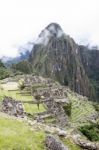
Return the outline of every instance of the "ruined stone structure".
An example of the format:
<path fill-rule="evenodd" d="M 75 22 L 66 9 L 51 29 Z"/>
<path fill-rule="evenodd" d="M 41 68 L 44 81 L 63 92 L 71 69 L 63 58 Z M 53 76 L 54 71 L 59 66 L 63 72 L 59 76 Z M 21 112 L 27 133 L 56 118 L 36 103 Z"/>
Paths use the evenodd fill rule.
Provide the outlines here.
<path fill-rule="evenodd" d="M 32 75 L 26 75 L 24 79 L 25 81 L 25 85 L 28 85 L 26 86 L 33 84 L 45 84 L 50 85 L 55 83 L 55 81 L 49 78 L 43 78 L 42 76 L 38 76 L 34 75 L 36 76 Z"/>
<path fill-rule="evenodd" d="M 61 102 L 61 100 L 56 99 L 56 100 L 52 98 L 48 98 L 50 99 L 45 102 L 48 112 L 49 111 L 52 115 L 53 113 L 53 115 L 56 119 L 56 123 L 61 127 L 63 127 L 67 125 L 68 123 L 68 117 L 63 108 L 64 105 L 66 105 L 66 100 L 63 101 L 65 102 Z"/>
<path fill-rule="evenodd" d="M 45 116 L 48 116 L 48 112 L 52 117 L 54 117 L 56 121 L 55 121 L 57 125 L 61 126 L 62 127 L 66 126 L 68 122 L 68 114 L 67 116 L 65 109 L 64 111 L 64 106 L 68 105 L 70 102 L 67 98 L 67 96 L 66 91 L 65 91 L 63 86 L 60 85 L 51 79 L 47 78 L 45 78 L 38 76 L 33 76 L 30 75 L 26 76 L 24 81 L 27 86 L 28 84 L 28 87 L 32 88 L 32 95 L 34 96 L 38 106 L 39 108 L 39 104 L 42 103 L 43 103 L 46 108 L 47 112 L 46 112 Z M 39 114 L 39 119 L 42 118 L 43 118 L 43 116 Z"/>
<path fill-rule="evenodd" d="M 10 115 L 13 115 L 17 117 L 24 117 L 24 113 L 25 115 L 22 103 L 15 100 L 10 97 L 4 97 L 2 104 L 2 111 Z"/>

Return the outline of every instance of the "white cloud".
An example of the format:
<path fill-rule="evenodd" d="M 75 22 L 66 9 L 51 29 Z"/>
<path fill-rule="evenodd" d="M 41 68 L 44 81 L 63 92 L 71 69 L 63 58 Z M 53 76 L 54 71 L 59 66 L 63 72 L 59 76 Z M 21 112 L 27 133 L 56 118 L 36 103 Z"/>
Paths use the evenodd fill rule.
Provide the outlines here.
<path fill-rule="evenodd" d="M 91 42 L 94 44 L 98 44 L 99 46 L 99 7 L 98 9 L 99 4 L 99 0 L 40 0 L 0 0 L 0 56 L 5 55 L 15 56 L 17 53 L 17 51 L 15 47 L 26 42 L 30 39 L 37 37 L 37 36 L 45 26 L 52 22 L 56 22 L 60 24 L 65 32 L 71 36 L 78 42 L 84 43 Z"/>

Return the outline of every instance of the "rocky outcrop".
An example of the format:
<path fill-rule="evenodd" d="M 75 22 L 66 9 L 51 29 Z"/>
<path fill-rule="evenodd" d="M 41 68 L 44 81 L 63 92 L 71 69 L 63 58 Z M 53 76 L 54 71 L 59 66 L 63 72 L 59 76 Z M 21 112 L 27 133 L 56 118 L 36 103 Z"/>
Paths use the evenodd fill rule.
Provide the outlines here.
<path fill-rule="evenodd" d="M 41 75 L 46 77 L 50 77 L 58 81 L 62 84 L 68 86 L 73 90 L 77 92 L 82 95 L 90 97 L 90 98 L 94 96 L 94 91 L 87 76 L 82 63 L 81 60 L 79 52 L 79 46 L 75 43 L 73 39 L 66 35 L 58 24 L 54 23 L 52 23 L 43 30 L 39 36 L 38 39 L 35 44 L 31 53 L 29 60 L 31 63 L 35 72 Z"/>
<path fill-rule="evenodd" d="M 98 143 L 87 141 L 89 140 L 83 140 L 79 139 L 76 141 L 76 145 L 77 144 L 81 147 L 88 150 L 99 150 L 99 143 L 97 142 Z"/>
<path fill-rule="evenodd" d="M 23 106 L 21 102 L 20 103 L 17 101 L 16 101 L 10 97 L 4 97 L 3 101 L 2 102 L 2 110 L 3 112 L 8 114 L 11 115 L 18 117 L 24 117 L 25 113 L 24 112 Z"/>
<path fill-rule="evenodd" d="M 68 147 L 64 146 L 62 142 L 59 141 L 61 140 L 56 139 L 54 136 L 50 135 L 48 135 L 45 140 L 45 143 L 48 150 L 69 150 Z"/>

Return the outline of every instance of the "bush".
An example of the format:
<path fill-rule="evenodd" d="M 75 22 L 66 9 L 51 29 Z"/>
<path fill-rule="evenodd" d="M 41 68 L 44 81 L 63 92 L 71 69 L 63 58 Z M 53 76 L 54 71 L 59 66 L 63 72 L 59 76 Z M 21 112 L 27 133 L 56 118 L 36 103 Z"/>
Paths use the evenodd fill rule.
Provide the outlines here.
<path fill-rule="evenodd" d="M 64 109 L 66 114 L 69 116 L 71 116 L 71 103 L 64 105 L 63 108 Z"/>
<path fill-rule="evenodd" d="M 23 79 L 20 79 L 19 82 L 19 89 L 22 90 L 25 88 L 25 84 Z"/>
<path fill-rule="evenodd" d="M 91 141 L 99 141 L 99 124 L 92 123 L 91 125 L 87 125 L 80 127 L 80 131 Z"/>
<path fill-rule="evenodd" d="M 8 71 L 9 70 L 3 67 L 0 67 L 0 80 L 1 80 L 10 76 L 10 72 Z"/>
<path fill-rule="evenodd" d="M 95 109 L 95 110 L 99 112 L 99 104 L 98 103 L 93 105 Z"/>

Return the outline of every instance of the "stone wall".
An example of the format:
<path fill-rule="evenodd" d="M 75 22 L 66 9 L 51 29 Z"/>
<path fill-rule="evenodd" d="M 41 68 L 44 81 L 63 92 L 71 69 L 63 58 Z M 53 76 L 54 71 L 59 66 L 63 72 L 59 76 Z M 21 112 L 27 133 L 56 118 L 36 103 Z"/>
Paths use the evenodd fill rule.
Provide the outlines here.
<path fill-rule="evenodd" d="M 10 97 L 4 97 L 3 101 L 2 102 L 2 111 L 10 115 L 13 115 L 17 117 L 24 117 L 25 114 L 24 111 L 22 103 L 15 100 Z"/>
<path fill-rule="evenodd" d="M 48 150 L 70 150 L 65 146 L 64 146 L 62 142 L 59 141 L 61 140 L 56 139 L 54 136 L 50 135 L 48 135 L 45 140 L 45 143 Z"/>

